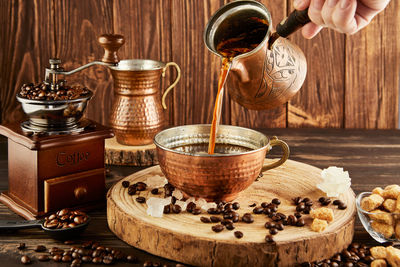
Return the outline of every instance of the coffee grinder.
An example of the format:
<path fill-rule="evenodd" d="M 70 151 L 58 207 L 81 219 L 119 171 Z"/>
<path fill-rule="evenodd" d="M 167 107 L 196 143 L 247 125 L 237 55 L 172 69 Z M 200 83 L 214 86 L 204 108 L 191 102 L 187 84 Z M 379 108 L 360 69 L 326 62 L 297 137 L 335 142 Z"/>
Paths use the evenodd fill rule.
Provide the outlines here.
<path fill-rule="evenodd" d="M 86 90 L 85 94 L 71 100 L 65 92 L 66 97 L 59 97 L 61 89 L 70 88 L 66 85 L 65 76 L 77 72 L 93 65 L 101 65 L 112 66 L 118 62 L 116 52 L 123 43 L 123 38 L 117 35 L 113 35 L 113 44 L 104 44 L 105 54 L 102 60 L 92 62 L 70 71 L 63 71 L 60 59 L 50 59 L 50 67 L 46 68 L 45 79 L 41 86 L 46 90 L 48 97 L 36 94 L 34 99 L 28 99 L 25 93 L 18 93 L 17 98 L 28 117 L 27 121 L 0 126 L 0 133 L 8 138 L 8 191 L 0 194 L 0 201 L 18 214 L 27 219 L 34 219 L 64 208 L 78 208 L 85 211 L 105 205 L 105 182 L 104 149 L 105 139 L 115 136 L 110 128 L 82 117 L 88 101 L 93 95 L 92 91 Z"/>

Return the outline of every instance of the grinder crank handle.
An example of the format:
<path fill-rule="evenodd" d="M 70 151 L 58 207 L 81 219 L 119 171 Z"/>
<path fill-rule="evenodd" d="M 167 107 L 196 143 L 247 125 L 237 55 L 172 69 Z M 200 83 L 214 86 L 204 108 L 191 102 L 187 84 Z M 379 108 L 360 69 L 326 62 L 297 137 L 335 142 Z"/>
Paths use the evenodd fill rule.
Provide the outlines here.
<path fill-rule="evenodd" d="M 101 61 L 105 63 L 112 64 L 116 64 L 119 62 L 118 53 L 117 55 L 118 50 L 125 42 L 124 36 L 119 34 L 102 34 L 98 39 L 99 44 L 104 48 L 105 52 L 103 57 Z"/>
<path fill-rule="evenodd" d="M 41 228 L 42 226 L 43 220 L 39 220 L 19 221 L 14 221 L 0 220 L 0 231 L 5 230 L 13 230 L 24 229 L 37 228 Z"/>

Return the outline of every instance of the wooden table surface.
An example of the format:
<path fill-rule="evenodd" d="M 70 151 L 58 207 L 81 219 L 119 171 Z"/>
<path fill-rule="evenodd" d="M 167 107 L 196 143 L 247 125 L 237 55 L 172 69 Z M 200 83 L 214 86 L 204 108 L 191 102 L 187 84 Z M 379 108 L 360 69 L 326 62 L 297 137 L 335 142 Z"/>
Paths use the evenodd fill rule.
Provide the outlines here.
<path fill-rule="evenodd" d="M 400 185 L 400 131 L 394 130 L 353 130 L 331 129 L 266 129 L 261 131 L 269 136 L 276 135 L 287 142 L 291 149 L 290 159 L 313 165 L 320 168 L 326 168 L 330 166 L 342 167 L 349 172 L 352 179 L 352 188 L 356 194 L 363 191 L 367 191 L 377 186 L 383 186 L 396 183 Z M 40 229 L 23 230 L 15 233 L 0 233 L 0 266 L 21 266 L 20 255 L 24 253 L 34 255 L 32 248 L 37 245 L 42 244 L 49 248 L 56 246 L 63 248 L 69 247 L 60 242 L 49 239 Z M 114 236 L 108 229 L 105 209 L 89 213 L 92 218 L 92 222 L 78 241 L 95 240 L 106 246 L 116 248 L 130 254 L 135 254 L 141 260 L 137 266 L 142 266 L 144 261 L 150 260 L 154 262 L 161 262 L 174 267 L 176 263 L 149 254 L 129 246 Z M 7 190 L 7 179 L 8 175 L 7 164 L 7 142 L 6 138 L 0 138 L 0 191 Z M 121 178 L 141 169 L 137 167 L 124 167 L 108 166 L 111 172 L 106 181 L 108 187 Z M 354 241 L 369 244 L 376 244 L 364 229 L 357 218 Z M 0 219 L 16 220 L 21 219 L 4 205 L 0 203 Z M 33 266 L 70 266 L 66 263 L 41 262 L 35 261 Z M 25 242 L 28 247 L 24 252 L 17 251 L 16 246 L 21 242 Z M 278 156 L 280 151 L 272 151 L 271 156 Z M 135 266 L 131 264 L 118 264 L 118 266 Z"/>

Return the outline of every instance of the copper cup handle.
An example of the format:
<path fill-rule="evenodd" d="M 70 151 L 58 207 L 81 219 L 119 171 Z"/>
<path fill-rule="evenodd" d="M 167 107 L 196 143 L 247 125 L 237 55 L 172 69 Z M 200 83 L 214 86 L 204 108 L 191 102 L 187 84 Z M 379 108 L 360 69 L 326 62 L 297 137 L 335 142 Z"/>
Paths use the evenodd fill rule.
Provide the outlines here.
<path fill-rule="evenodd" d="M 180 68 L 176 63 L 172 62 L 168 62 L 164 68 L 162 73 L 162 77 L 165 77 L 165 72 L 167 68 L 171 66 L 175 67 L 176 71 L 177 71 L 177 75 L 173 83 L 167 88 L 162 96 L 162 105 L 164 109 L 167 109 L 166 102 L 165 104 L 165 99 L 167 95 L 176 85 L 179 81 L 181 76 L 181 72 Z"/>
<path fill-rule="evenodd" d="M 288 147 L 287 143 L 281 140 L 280 140 L 275 136 L 273 136 L 270 141 L 270 147 L 279 146 L 282 148 L 283 152 L 281 159 L 273 163 L 267 165 L 263 165 L 261 172 L 267 171 L 267 170 L 275 168 L 283 164 L 289 158 L 290 152 L 289 145 Z"/>

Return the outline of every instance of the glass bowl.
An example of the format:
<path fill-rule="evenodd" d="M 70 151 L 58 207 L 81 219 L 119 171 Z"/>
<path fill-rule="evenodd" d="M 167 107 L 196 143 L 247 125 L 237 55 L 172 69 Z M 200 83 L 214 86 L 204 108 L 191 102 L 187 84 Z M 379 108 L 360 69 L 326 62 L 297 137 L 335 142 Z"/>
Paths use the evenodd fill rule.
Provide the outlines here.
<path fill-rule="evenodd" d="M 356 206 L 358 215 L 363 226 L 373 239 L 381 243 L 389 242 L 393 242 L 395 244 L 400 244 L 400 240 L 396 236 L 395 232 L 396 222 L 400 225 L 400 213 L 380 212 L 374 212 L 376 213 L 366 211 L 361 208 L 361 200 L 365 197 L 371 196 L 372 192 L 362 192 L 357 196 L 356 201 Z M 390 227 L 393 227 L 393 234 L 390 236 L 391 231 Z M 394 223 L 390 226 L 387 222 L 391 222 Z"/>

